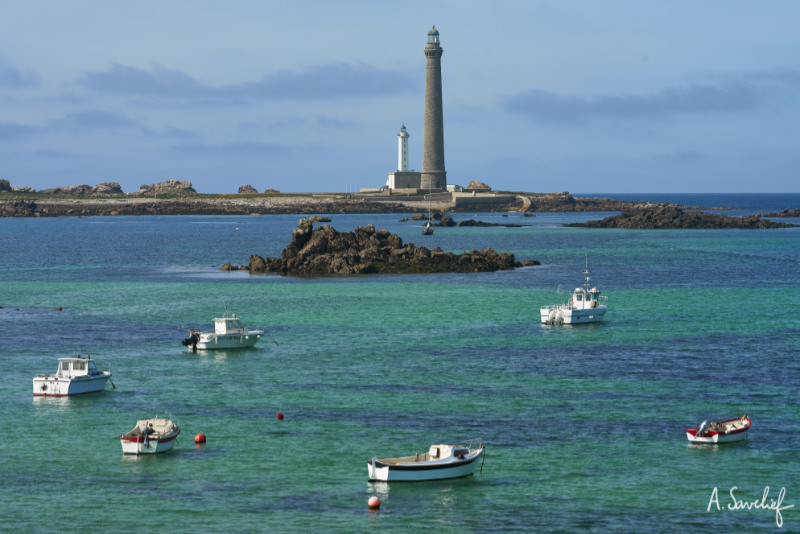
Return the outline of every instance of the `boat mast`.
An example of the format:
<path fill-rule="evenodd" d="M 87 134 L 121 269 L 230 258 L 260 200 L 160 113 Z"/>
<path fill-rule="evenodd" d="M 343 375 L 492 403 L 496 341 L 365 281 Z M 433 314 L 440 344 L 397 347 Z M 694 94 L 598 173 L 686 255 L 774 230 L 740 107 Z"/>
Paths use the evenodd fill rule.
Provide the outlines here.
<path fill-rule="evenodd" d="M 588 267 L 588 255 L 586 255 L 585 258 L 585 269 L 583 273 L 585 276 L 585 280 L 584 285 L 587 292 L 589 291 L 590 283 L 590 271 Z"/>

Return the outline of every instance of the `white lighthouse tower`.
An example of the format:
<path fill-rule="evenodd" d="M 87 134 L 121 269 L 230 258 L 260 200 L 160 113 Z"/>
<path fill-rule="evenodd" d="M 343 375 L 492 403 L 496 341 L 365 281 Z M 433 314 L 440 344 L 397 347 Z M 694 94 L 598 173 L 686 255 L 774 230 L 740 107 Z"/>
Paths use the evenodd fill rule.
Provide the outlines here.
<path fill-rule="evenodd" d="M 397 135 L 398 141 L 398 155 L 397 170 L 388 173 L 388 178 L 385 187 L 390 190 L 399 189 L 414 190 L 420 188 L 421 173 L 409 169 L 409 134 L 404 124 Z"/>
<path fill-rule="evenodd" d="M 410 136 L 406 129 L 405 125 L 403 124 L 397 136 L 398 138 L 398 171 L 405 172 L 409 170 L 409 156 L 408 145 Z"/>

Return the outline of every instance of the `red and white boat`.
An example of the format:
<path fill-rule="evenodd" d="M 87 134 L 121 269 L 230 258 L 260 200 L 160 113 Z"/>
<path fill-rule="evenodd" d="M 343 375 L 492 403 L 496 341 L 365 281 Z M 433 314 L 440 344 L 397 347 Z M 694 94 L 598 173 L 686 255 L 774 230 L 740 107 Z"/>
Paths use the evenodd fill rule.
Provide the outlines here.
<path fill-rule="evenodd" d="M 33 397 L 44 397 L 49 396 L 58 397 L 78 395 L 99 392 L 105 389 L 106 383 L 112 375 L 109 370 L 99 370 L 89 355 L 84 359 L 80 355 L 76 357 L 60 358 L 56 374 L 38 374 L 33 379 Z"/>
<path fill-rule="evenodd" d="M 131 430 L 121 435 L 120 439 L 123 453 L 136 455 L 161 453 L 170 450 L 174 445 L 177 437 L 180 433 L 179 426 L 168 417 L 157 417 L 138 420 L 136 426 Z"/>
<path fill-rule="evenodd" d="M 750 418 L 746 414 L 741 417 L 723 421 L 713 422 L 703 421 L 699 427 L 687 429 L 686 434 L 688 440 L 693 443 L 704 444 L 708 444 L 725 443 L 739 441 L 745 439 L 749 430 L 752 425 Z"/>

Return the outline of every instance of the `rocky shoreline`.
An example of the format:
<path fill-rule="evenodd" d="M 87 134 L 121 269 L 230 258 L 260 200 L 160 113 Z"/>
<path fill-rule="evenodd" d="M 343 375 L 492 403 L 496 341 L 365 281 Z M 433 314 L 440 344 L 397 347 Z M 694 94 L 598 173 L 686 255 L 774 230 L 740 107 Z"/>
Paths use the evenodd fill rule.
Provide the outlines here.
<path fill-rule="evenodd" d="M 133 195 L 124 197 L 59 197 L 37 193 L 15 193 L 0 193 L 0 217 L 42 217 L 152 215 L 260 215 L 283 214 L 351 214 L 388 213 L 425 213 L 430 209 L 428 201 L 423 197 L 396 199 L 390 196 L 347 195 L 334 193 L 232 195 L 204 195 L 200 194 L 158 197 Z M 440 211 L 470 213 L 491 211 L 496 212 L 515 212 L 529 214 L 533 211 L 546 212 L 621 211 L 641 204 L 604 198 L 584 198 L 556 195 L 542 195 L 542 200 L 528 204 L 519 195 L 511 202 L 493 204 L 485 207 L 455 207 L 443 201 L 434 204 L 434 208 Z M 535 198 L 531 194 L 524 199 Z"/>
<path fill-rule="evenodd" d="M 464 194 L 438 194 L 432 201 L 422 194 L 412 195 L 393 194 L 389 191 L 350 194 L 334 193 L 282 193 L 270 188 L 261 193 L 249 185 L 240 186 L 238 194 L 198 194 L 190 182 L 172 180 L 141 186 L 138 192 L 124 193 L 117 182 L 104 182 L 95 186 L 77 185 L 36 191 L 29 187 L 12 187 L 7 180 L 0 180 L 0 217 L 39 217 L 149 215 L 224 215 L 313 214 L 424 213 L 433 208 L 438 211 L 474 213 L 478 211 L 517 212 L 529 215 L 535 212 L 621 211 L 638 203 L 606 198 L 584 198 L 571 196 L 570 192 L 554 193 L 503 192 Z"/>
<path fill-rule="evenodd" d="M 432 250 L 409 243 L 404 245 L 400 237 L 383 229 L 376 230 L 372 225 L 356 228 L 353 232 L 341 233 L 327 224 L 314 228 L 311 218 L 301 220 L 292 234 L 291 242 L 282 250 L 280 258 L 265 258 L 253 253 L 247 265 L 235 266 L 229 263 L 220 267 L 222 271 L 247 270 L 252 274 L 261 273 L 277 273 L 283 275 L 316 276 L 364 274 L 404 274 L 490 272 L 540 264 L 534 260 L 519 262 L 511 253 L 499 253 L 490 248 L 478 251 L 474 250 L 459 255 L 444 251 L 438 247 Z"/>
<path fill-rule="evenodd" d="M 670 206 L 659 206 L 644 208 L 630 208 L 625 210 L 619 215 L 605 218 L 598 221 L 588 221 L 584 223 L 575 223 L 564 225 L 571 227 L 602 228 L 647 229 L 754 229 L 785 228 L 798 227 L 793 224 L 774 222 L 756 215 L 741 217 L 731 217 L 718 214 L 711 214 L 703 212 L 686 212 L 681 209 Z"/>

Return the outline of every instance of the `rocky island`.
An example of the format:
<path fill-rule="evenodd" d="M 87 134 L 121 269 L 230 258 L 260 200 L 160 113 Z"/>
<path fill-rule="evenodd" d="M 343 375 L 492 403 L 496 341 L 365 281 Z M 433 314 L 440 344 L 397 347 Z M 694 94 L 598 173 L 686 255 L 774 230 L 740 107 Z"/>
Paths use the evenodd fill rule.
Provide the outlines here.
<path fill-rule="evenodd" d="M 356 228 L 353 232 L 341 233 L 327 224 L 314 228 L 311 219 L 301 219 L 297 227 L 293 232 L 291 242 L 282 250 L 280 258 L 265 258 L 258 255 L 251 255 L 248 265 L 237 267 L 229 263 L 222 266 L 221 270 L 248 270 L 252 273 L 278 273 L 285 275 L 319 276 L 325 275 L 440 273 L 492 272 L 530 265 L 540 265 L 536 260 L 520 262 L 511 253 L 499 253 L 490 248 L 458 254 L 443 251 L 440 247 L 431 250 L 409 243 L 404 245 L 400 237 L 384 229 L 375 229 L 373 225 Z"/>
<path fill-rule="evenodd" d="M 621 214 L 596 221 L 589 221 L 564 225 L 572 227 L 604 228 L 647 229 L 757 229 L 798 227 L 797 225 L 774 222 L 756 215 L 740 217 L 733 217 L 702 212 L 686 212 L 678 207 L 658 205 L 660 206 L 626 208 Z"/>

